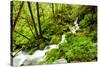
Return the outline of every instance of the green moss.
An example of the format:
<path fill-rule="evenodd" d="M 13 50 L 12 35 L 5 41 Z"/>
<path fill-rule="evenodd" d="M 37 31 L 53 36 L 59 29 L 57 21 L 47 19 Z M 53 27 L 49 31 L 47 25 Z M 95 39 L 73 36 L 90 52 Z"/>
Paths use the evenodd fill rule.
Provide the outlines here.
<path fill-rule="evenodd" d="M 52 63 L 55 60 L 59 58 L 65 58 L 69 61 L 67 62 L 76 61 L 89 61 L 96 60 L 97 58 L 97 51 L 96 47 L 97 49 L 96 43 L 97 45 L 97 8 L 96 6 L 92 6 L 76 5 L 58 4 L 53 4 L 54 8 L 54 15 L 52 12 L 52 4 L 44 3 L 38 3 L 42 6 L 39 7 L 40 21 L 42 37 L 40 39 L 40 33 L 38 25 L 38 20 L 36 7 L 35 3 L 31 3 L 31 8 L 33 13 L 33 17 L 35 21 L 37 30 L 38 36 L 36 34 L 29 10 L 27 6 L 27 2 L 25 2 L 24 5 L 23 9 L 22 7 L 22 12 L 20 17 L 17 22 L 16 27 L 16 31 L 18 32 L 13 31 L 12 34 L 12 45 L 13 49 L 11 50 L 15 51 L 19 49 L 23 48 L 23 50 L 28 51 L 29 54 L 32 54 L 36 49 L 39 50 L 43 50 L 46 45 L 53 44 L 58 44 L 61 40 L 62 33 L 66 35 L 66 39 L 67 41 L 61 44 L 59 44 L 59 49 L 54 49 L 48 52 L 47 51 L 47 55 L 46 60 L 48 64 Z M 13 22 L 16 17 L 20 7 L 21 2 L 14 2 L 15 5 L 12 7 L 14 7 L 13 12 Z M 74 35 L 71 31 L 76 17 L 78 17 L 79 30 Z M 32 32 L 31 30 L 32 28 Z M 26 47 L 23 47 L 24 46 Z"/>
<path fill-rule="evenodd" d="M 78 36 L 72 38 L 74 39 L 70 42 L 73 42 L 70 44 L 70 48 L 68 48 L 68 51 L 66 53 L 66 57 L 70 63 L 70 61 L 75 61 L 75 60 L 84 62 L 87 61 L 91 61 L 96 58 L 96 52 L 97 48 L 96 50 L 96 45 L 93 44 L 95 43 L 92 43 L 90 39 L 83 35 L 82 34 L 79 38 Z"/>
<path fill-rule="evenodd" d="M 52 49 L 51 51 L 47 52 L 46 57 L 46 62 L 49 64 L 53 63 L 53 62 L 59 58 L 59 50 L 57 49 Z"/>
<path fill-rule="evenodd" d="M 60 37 L 57 35 L 53 35 L 50 42 L 56 44 L 58 44 L 60 41 Z"/>
<path fill-rule="evenodd" d="M 45 45 L 45 43 L 41 43 L 39 46 L 39 49 L 42 49 L 40 50 L 44 49 Z"/>
<path fill-rule="evenodd" d="M 85 62 L 88 61 L 96 60 L 97 55 L 95 54 L 97 54 L 96 50 L 97 52 L 96 45 L 96 44 L 92 42 L 90 38 L 89 38 L 84 35 L 76 36 L 78 35 L 73 35 L 69 33 L 69 35 L 67 35 L 66 40 L 68 41 L 61 44 L 59 44 L 60 49 L 59 47 L 59 49 L 54 49 L 48 52 L 47 52 L 46 56 L 47 54 L 46 60 L 49 65 L 50 62 L 50 64 L 55 60 L 59 58 L 66 58 L 66 59 L 68 62 L 77 61 Z"/>
<path fill-rule="evenodd" d="M 28 50 L 28 54 L 31 55 L 32 55 L 35 50 L 35 48 L 32 48 L 29 52 Z"/>

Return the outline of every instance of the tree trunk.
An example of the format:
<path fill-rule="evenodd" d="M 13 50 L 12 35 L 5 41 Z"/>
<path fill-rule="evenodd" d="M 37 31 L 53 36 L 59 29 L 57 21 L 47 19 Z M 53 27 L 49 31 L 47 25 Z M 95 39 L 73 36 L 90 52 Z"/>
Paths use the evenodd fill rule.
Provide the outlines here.
<path fill-rule="evenodd" d="M 32 13 L 31 6 L 30 2 L 26 2 L 28 3 L 28 7 L 30 12 L 33 23 L 35 30 L 35 31 L 37 38 L 39 38 L 38 35 L 37 28 L 36 27 L 34 18 Z"/>
<path fill-rule="evenodd" d="M 37 1 L 36 3 L 37 12 L 38 22 L 40 35 L 40 39 L 42 37 L 41 28 L 40 20 L 39 11 L 39 5 Z"/>
<path fill-rule="evenodd" d="M 52 2 L 52 8 L 53 18 L 54 16 L 54 6 Z"/>
<path fill-rule="evenodd" d="M 15 30 L 15 27 L 17 23 L 17 21 L 20 15 L 22 8 L 24 4 L 24 2 L 23 0 L 20 6 L 19 11 L 17 15 L 13 24 L 13 30 Z"/>

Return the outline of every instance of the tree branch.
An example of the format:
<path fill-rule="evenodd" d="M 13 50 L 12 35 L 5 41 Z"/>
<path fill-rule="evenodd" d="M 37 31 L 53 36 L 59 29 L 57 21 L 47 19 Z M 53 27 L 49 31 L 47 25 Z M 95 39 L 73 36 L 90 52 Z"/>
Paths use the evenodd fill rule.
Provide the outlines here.
<path fill-rule="evenodd" d="M 33 32 L 30 24 L 27 18 L 26 17 L 28 25 L 34 37 L 32 38 L 36 37 L 35 36 Z"/>
<path fill-rule="evenodd" d="M 52 8 L 53 18 L 54 16 L 54 6 L 52 2 Z"/>
<path fill-rule="evenodd" d="M 15 32 L 22 36 L 30 41 L 30 39 L 24 35 L 16 31 L 13 32 Z"/>
<path fill-rule="evenodd" d="M 13 24 L 13 30 L 15 30 L 15 27 L 17 23 L 17 21 L 20 15 L 22 8 L 24 4 L 24 1 L 22 1 L 22 3 L 20 5 L 19 11 L 17 15 Z"/>

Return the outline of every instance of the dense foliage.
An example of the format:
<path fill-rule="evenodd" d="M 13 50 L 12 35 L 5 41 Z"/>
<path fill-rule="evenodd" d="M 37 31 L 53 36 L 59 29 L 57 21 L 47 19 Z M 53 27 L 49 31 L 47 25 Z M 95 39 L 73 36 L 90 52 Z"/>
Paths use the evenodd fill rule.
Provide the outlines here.
<path fill-rule="evenodd" d="M 22 7 L 22 1 L 13 1 L 12 0 L 11 5 L 13 5 L 11 14 L 12 18 L 12 23 L 11 21 L 12 27 L 12 53 L 21 49 L 26 51 L 30 54 L 31 54 L 36 50 L 38 49 L 43 50 L 45 46 L 53 44 L 55 44 L 59 45 L 59 49 L 53 49 L 46 54 L 46 63 L 50 64 L 54 62 L 56 60 L 62 58 L 67 58 L 65 59 L 69 62 L 78 61 L 76 62 L 96 61 L 97 59 L 97 8 L 96 6 L 82 5 L 67 4 L 49 3 L 40 3 L 30 2 L 32 3 L 25 1 Z M 71 32 L 74 22 L 74 21 L 76 18 L 76 17 L 80 18 L 78 19 L 79 29 L 76 34 L 74 34 Z M 66 41 L 68 41 L 61 44 L 59 44 L 61 40 L 61 37 L 64 33 L 66 36 Z M 32 11 L 33 17 L 32 19 L 31 11 Z M 15 23 L 15 27 L 14 29 L 13 25 L 14 26 Z M 18 15 L 19 12 L 19 17 Z M 16 25 L 15 22 L 16 21 Z M 34 24 L 35 22 L 35 26 Z M 16 20 L 17 19 L 17 22 Z"/>
<path fill-rule="evenodd" d="M 61 58 L 67 58 L 65 59 L 69 62 L 75 62 L 73 61 L 80 62 L 95 61 L 96 59 L 96 52 L 97 54 L 96 50 L 97 52 L 96 46 L 97 48 L 96 43 L 93 43 L 90 39 L 83 35 L 77 36 L 73 35 L 68 38 L 66 38 L 68 41 L 58 45 L 60 46 L 59 49 L 52 50 L 47 53 L 47 58 L 46 58 L 48 63 L 50 63 L 50 60 L 52 64 L 54 61 L 55 60 Z M 70 39 L 71 37 L 71 41 Z M 48 59 L 49 57 L 49 61 Z"/>

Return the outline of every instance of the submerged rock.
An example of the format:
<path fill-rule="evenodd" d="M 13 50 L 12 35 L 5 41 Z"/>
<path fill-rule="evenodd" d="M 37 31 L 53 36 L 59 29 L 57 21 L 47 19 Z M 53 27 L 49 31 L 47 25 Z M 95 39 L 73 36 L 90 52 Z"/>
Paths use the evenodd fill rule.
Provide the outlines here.
<path fill-rule="evenodd" d="M 66 64 L 67 62 L 67 60 L 63 58 L 61 59 L 59 59 L 53 62 L 55 64 Z"/>

